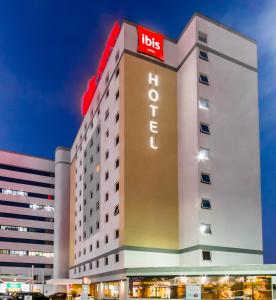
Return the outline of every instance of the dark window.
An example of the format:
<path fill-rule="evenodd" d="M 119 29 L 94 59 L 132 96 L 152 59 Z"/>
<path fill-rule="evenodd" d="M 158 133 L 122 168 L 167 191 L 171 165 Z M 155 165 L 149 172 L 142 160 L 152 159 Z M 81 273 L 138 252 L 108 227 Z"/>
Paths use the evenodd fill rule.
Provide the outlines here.
<path fill-rule="evenodd" d="M 207 184 L 211 184 L 211 181 L 210 174 L 205 173 L 201 173 L 201 182 Z"/>
<path fill-rule="evenodd" d="M 109 110 L 107 109 L 105 113 L 105 119 L 106 121 L 109 115 Z"/>
<path fill-rule="evenodd" d="M 97 221 L 96 224 L 96 228 L 99 229 L 100 225 L 99 221 Z"/>
<path fill-rule="evenodd" d="M 119 113 L 117 113 L 115 117 L 115 122 L 117 123 L 119 120 Z"/>
<path fill-rule="evenodd" d="M 115 97 L 117 101 L 119 97 L 119 89 L 116 93 L 116 96 Z"/>
<path fill-rule="evenodd" d="M 55 196 L 51 195 L 47 194 L 49 195 L 37 193 L 28 192 L 28 197 L 41 198 L 43 199 L 54 200 L 54 197 Z"/>
<path fill-rule="evenodd" d="M 118 168 L 119 166 L 119 159 L 120 158 L 116 159 L 115 164 L 115 168 Z"/>
<path fill-rule="evenodd" d="M 93 232 L 93 228 L 94 227 L 90 226 L 90 234 L 94 233 Z"/>
<path fill-rule="evenodd" d="M 96 203 L 96 209 L 99 210 L 100 206 L 100 204 L 98 200 Z"/>
<path fill-rule="evenodd" d="M 54 222 L 54 218 L 43 217 L 30 215 L 23 215 L 19 214 L 7 213 L 0 212 L 0 217 L 8 218 L 21 219 L 32 220 L 37 221 Z"/>
<path fill-rule="evenodd" d="M 25 173 L 38 175 L 43 176 L 51 177 L 55 177 L 55 176 L 54 172 L 50 172 L 46 171 L 31 169 L 22 167 L 12 166 L 13 165 L 0 164 L 0 169 L 10 170 L 13 171 Z"/>
<path fill-rule="evenodd" d="M 109 199 L 109 193 L 106 193 L 105 196 L 105 201 L 108 201 Z"/>
<path fill-rule="evenodd" d="M 115 73 L 116 79 L 119 75 L 119 71 L 120 73 L 119 67 L 116 71 L 116 75 Z"/>
<path fill-rule="evenodd" d="M 93 145 L 93 138 L 91 138 L 90 143 L 89 142 L 90 145 L 90 149 Z"/>
<path fill-rule="evenodd" d="M 109 219 L 109 215 L 107 213 L 105 216 L 105 222 L 108 223 Z"/>
<path fill-rule="evenodd" d="M 119 134 L 115 139 L 115 145 L 118 145 L 119 143 Z"/>
<path fill-rule="evenodd" d="M 92 244 L 90 244 L 90 252 L 92 252 L 93 246 L 92 248 Z"/>
<path fill-rule="evenodd" d="M 109 130 L 107 129 L 105 135 L 107 139 L 109 136 Z"/>
<path fill-rule="evenodd" d="M 96 268 L 99 268 L 99 261 L 97 259 L 96 264 Z"/>
<path fill-rule="evenodd" d="M 91 217 L 93 213 L 93 209 L 91 207 L 90 211 L 90 215 Z"/>
<path fill-rule="evenodd" d="M 115 232 L 115 239 L 118 239 L 119 237 L 119 229 L 116 229 Z"/>
<path fill-rule="evenodd" d="M 96 248 L 99 248 L 99 241 L 96 241 Z"/>
<path fill-rule="evenodd" d="M 15 183 L 29 185 L 43 187 L 50 188 L 54 188 L 54 184 L 52 184 L 41 182 L 34 181 L 22 179 L 17 178 L 13 178 L 2 176 L 0 176 L 0 181 L 10 182 Z"/>
<path fill-rule="evenodd" d="M 116 263 L 119 262 L 119 253 L 117 253 L 114 255 L 114 259 Z"/>
<path fill-rule="evenodd" d="M 98 126 L 97 129 L 97 134 L 101 133 L 100 132 L 100 126 Z"/>
<path fill-rule="evenodd" d="M 208 76 L 204 74 L 200 74 L 199 77 L 199 82 L 204 84 L 209 85 L 209 83 Z"/>
<path fill-rule="evenodd" d="M 198 39 L 199 41 L 207 44 L 207 36 L 208 38 L 207 34 L 200 31 L 198 31 Z"/>
<path fill-rule="evenodd" d="M 115 185 L 115 190 L 116 192 L 119 191 L 119 183 L 118 181 Z"/>
<path fill-rule="evenodd" d="M 105 257 L 105 265 L 108 265 L 108 257 Z"/>
<path fill-rule="evenodd" d="M 35 269 L 36 268 L 47 268 L 52 269 L 53 267 L 53 265 L 52 264 L 48 264 L 32 263 L 22 263 L 12 262 L 8 262 L 0 261 L 0 266 L 14 267 L 31 268 L 33 265 Z"/>
<path fill-rule="evenodd" d="M 201 202 L 201 208 L 206 209 L 211 209 L 211 204 L 209 199 L 202 199 Z"/>
<path fill-rule="evenodd" d="M 210 261 L 211 259 L 211 252 L 209 251 L 202 251 L 202 259 L 206 261 Z"/>
<path fill-rule="evenodd" d="M 105 78 L 105 83 L 107 84 L 109 80 L 109 73 L 108 73 Z"/>
<path fill-rule="evenodd" d="M 105 238 L 105 242 L 107 245 L 108 241 L 108 235 L 106 235 Z"/>
<path fill-rule="evenodd" d="M 120 54 L 119 50 L 118 50 L 115 57 L 115 61 L 117 62 L 119 58 L 119 54 Z"/>
<path fill-rule="evenodd" d="M 0 237 L 0 241 L 3 242 L 19 243 L 34 244 L 49 245 L 53 245 L 53 241 L 42 240 L 34 239 L 15 238 L 5 237 Z"/>
<path fill-rule="evenodd" d="M 208 61 L 208 53 L 204 51 L 200 50 L 199 51 L 199 57 L 204 60 Z"/>
<path fill-rule="evenodd" d="M 105 174 L 105 180 L 108 180 L 109 176 L 109 172 L 107 171 Z"/>
<path fill-rule="evenodd" d="M 210 134 L 210 132 L 209 125 L 204 123 L 200 123 L 200 132 L 206 134 Z"/>
<path fill-rule="evenodd" d="M 105 159 L 108 159 L 109 155 L 109 151 L 106 151 L 105 154 Z"/>
<path fill-rule="evenodd" d="M 114 209 L 114 216 L 118 215 L 119 213 L 119 205 L 116 205 Z"/>

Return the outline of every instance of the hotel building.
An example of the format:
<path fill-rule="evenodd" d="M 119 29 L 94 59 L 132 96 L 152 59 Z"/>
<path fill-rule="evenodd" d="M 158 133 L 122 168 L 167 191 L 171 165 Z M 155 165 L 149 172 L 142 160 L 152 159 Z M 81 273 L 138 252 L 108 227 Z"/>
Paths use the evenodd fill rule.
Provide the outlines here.
<path fill-rule="evenodd" d="M 237 286 L 243 296 L 260 298 L 269 294 L 255 295 L 255 285 L 271 292 L 271 281 L 276 269 L 263 266 L 262 227 L 260 183 L 257 50 L 255 41 L 200 14 L 194 14 L 177 41 L 125 20 L 121 27 L 114 25 L 96 74 L 90 81 L 83 100 L 83 121 L 70 150 L 58 149 L 57 153 L 65 163 L 62 178 L 70 179 L 70 188 L 68 184 L 55 185 L 64 192 L 63 202 L 55 212 L 55 219 L 62 220 L 61 228 L 69 228 L 65 236 L 62 229 L 54 238 L 61 245 L 55 248 L 55 257 L 63 257 L 64 261 L 57 260 L 54 266 L 54 278 L 77 278 L 88 277 L 91 281 L 91 295 L 98 297 L 182 298 L 190 293 L 185 286 L 212 282 L 211 295 L 219 295 L 223 298 L 233 296 L 230 286 Z M 198 275 L 213 275 L 212 280 L 203 279 Z M 218 287 L 227 283 L 228 292 Z M 69 206 L 69 215 L 65 217 L 64 213 Z"/>
<path fill-rule="evenodd" d="M 33 274 L 34 282 L 37 283 L 52 278 L 53 266 L 54 215 L 54 197 L 55 165 L 54 161 L 7 151 L 0 150 L 0 256 L 0 271 L 1 293 L 7 290 L 29 290 L 29 285 L 20 285 L 31 281 Z"/>

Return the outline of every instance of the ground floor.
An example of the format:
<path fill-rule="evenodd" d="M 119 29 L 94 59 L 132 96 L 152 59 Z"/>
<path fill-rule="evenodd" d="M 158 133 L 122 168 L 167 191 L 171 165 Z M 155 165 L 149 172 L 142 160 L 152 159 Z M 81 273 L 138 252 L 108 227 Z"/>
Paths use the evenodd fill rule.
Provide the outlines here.
<path fill-rule="evenodd" d="M 189 299 L 193 300 L 202 299 L 206 300 L 227 299 L 269 300 L 276 299 L 276 265 L 241 265 L 239 266 L 195 267 L 184 267 L 170 268 L 166 267 L 158 268 L 132 268 L 112 271 L 100 274 L 95 274 L 89 277 L 88 292 L 94 299 L 114 299 L 123 300 L 136 298 L 139 299 Z M 70 294 L 79 295 L 82 293 L 82 284 L 69 284 L 71 279 L 66 279 L 66 286 L 67 290 Z M 54 279 L 50 281 L 53 285 L 57 281 Z M 82 279 L 72 279 L 73 282 Z"/>

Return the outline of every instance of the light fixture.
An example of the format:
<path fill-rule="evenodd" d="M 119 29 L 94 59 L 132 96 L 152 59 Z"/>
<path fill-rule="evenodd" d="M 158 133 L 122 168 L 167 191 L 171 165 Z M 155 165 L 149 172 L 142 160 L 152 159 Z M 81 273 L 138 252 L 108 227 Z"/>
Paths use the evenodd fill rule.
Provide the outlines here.
<path fill-rule="evenodd" d="M 204 148 L 200 148 L 198 154 L 197 159 L 200 161 L 209 160 L 209 149 Z"/>

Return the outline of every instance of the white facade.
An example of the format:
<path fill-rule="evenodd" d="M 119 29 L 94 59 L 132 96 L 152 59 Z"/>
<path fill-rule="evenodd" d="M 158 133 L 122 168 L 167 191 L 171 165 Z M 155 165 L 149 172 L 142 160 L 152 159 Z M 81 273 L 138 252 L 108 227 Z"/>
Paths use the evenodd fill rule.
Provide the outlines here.
<path fill-rule="evenodd" d="M 1 276 L 9 275 L 13 276 L 30 277 L 32 265 L 34 266 L 34 278 L 36 282 L 41 282 L 44 276 L 45 280 L 52 278 L 53 266 L 54 214 L 54 162 L 50 160 L 1 150 L 0 153 L 0 252 L 0 270 Z"/>
<path fill-rule="evenodd" d="M 241 264 L 257 264 L 263 262 L 260 188 L 257 60 L 256 46 L 255 42 L 201 15 L 194 15 L 177 42 L 168 39 L 164 41 L 165 61 L 161 63 L 147 56 L 137 53 L 137 32 L 135 24 L 124 22 L 121 31 L 96 90 L 93 101 L 82 123 L 71 149 L 71 162 L 76 159 L 76 173 L 75 250 L 74 266 L 70 268 L 70 278 L 77 278 L 102 274 L 109 274 L 122 268 L 184 266 L 209 266 Z M 119 85 L 119 76 L 116 72 L 120 61 L 126 52 L 130 54 L 174 70 L 177 74 L 178 136 L 179 212 L 179 249 L 175 251 L 144 249 L 129 249 L 119 246 L 119 240 L 113 237 L 119 226 L 119 217 L 114 215 L 114 209 L 120 202 L 115 187 L 119 179 L 120 167 L 116 168 L 115 163 L 119 156 L 119 149 L 114 142 L 119 133 L 119 122 L 114 121 L 119 110 L 120 95 L 116 100 Z M 92 184 L 83 180 L 87 177 L 84 170 L 99 177 L 100 192 L 97 200 L 101 204 L 98 214 L 100 228 L 88 238 L 84 238 L 84 216 L 90 218 L 85 203 L 86 191 Z M 92 169 L 83 164 L 88 153 L 100 159 Z M 209 156 L 207 160 L 198 160 L 200 149 L 207 150 Z M 201 183 L 201 172 L 211 177 L 211 184 Z M 201 199 L 210 200 L 211 209 L 202 209 Z M 209 85 L 199 82 L 200 74 L 208 75 Z M 209 134 L 200 132 L 200 123 L 209 125 Z M 211 234 L 202 234 L 200 227 L 210 225 Z M 207 100 L 209 109 L 202 109 L 199 105 L 199 100 Z M 98 142 L 91 151 L 89 145 L 92 138 Z M 200 58 L 200 50 L 208 56 L 208 60 Z M 207 41 L 199 40 L 199 33 L 206 37 Z M 119 254 L 119 261 L 115 262 L 115 254 Z M 203 258 L 203 251 L 207 253 L 208 259 Z M 106 151 L 110 154 L 106 160 Z M 110 196 L 105 200 L 106 192 Z M 108 244 L 104 241 L 108 235 Z M 97 157 L 98 144 L 100 149 Z M 109 175 L 106 181 L 106 171 Z M 96 132 L 100 126 L 100 133 Z"/>

